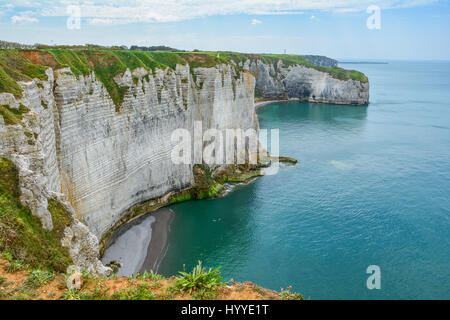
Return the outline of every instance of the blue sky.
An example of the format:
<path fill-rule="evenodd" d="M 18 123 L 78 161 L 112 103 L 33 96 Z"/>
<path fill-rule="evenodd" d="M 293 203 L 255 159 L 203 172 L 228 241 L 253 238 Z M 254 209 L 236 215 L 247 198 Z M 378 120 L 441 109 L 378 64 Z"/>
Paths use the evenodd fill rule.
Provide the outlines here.
<path fill-rule="evenodd" d="M 418 60 L 441 59 L 450 60 L 450 4 L 448 0 L 417 0 L 409 1 L 387 0 L 378 1 L 352 0 L 319 0 L 315 1 L 297 0 L 229 0 L 225 1 L 181 0 L 126 0 L 106 1 L 30 0 L 8 1 L 0 0 L 0 39 L 30 44 L 36 43 L 55 44 L 77 44 L 94 43 L 104 45 L 166 45 L 180 49 L 227 50 L 246 52 L 282 53 L 286 49 L 287 53 L 310 54 L 319 54 L 341 59 L 409 59 Z M 380 29 L 369 29 L 365 23 L 372 13 L 366 11 L 371 4 L 380 7 Z M 67 28 L 68 6 L 74 6 L 81 11 L 80 29 Z"/>

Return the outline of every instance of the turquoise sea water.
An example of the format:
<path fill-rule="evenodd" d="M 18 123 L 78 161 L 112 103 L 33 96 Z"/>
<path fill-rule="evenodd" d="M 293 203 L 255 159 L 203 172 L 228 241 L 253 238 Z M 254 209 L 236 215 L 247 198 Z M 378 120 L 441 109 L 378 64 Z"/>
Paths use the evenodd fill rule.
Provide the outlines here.
<path fill-rule="evenodd" d="M 342 106 L 291 102 L 268 105 L 258 111 L 261 128 L 280 128 L 280 154 L 297 158 L 301 163 L 294 167 L 283 167 L 277 175 L 264 177 L 220 199 L 187 202 L 171 206 L 176 215 L 172 223 L 168 249 L 159 271 L 166 275 L 175 274 L 185 263 L 188 270 L 200 259 L 207 266 L 221 266 L 225 279 L 248 280 L 275 290 L 292 285 L 294 290 L 312 299 L 409 299 L 450 298 L 450 62 L 391 62 L 385 65 L 344 65 L 362 71 L 369 77 L 371 86 L 370 107 Z M 381 269 L 381 290 L 368 290 L 366 286 L 366 267 L 377 264 Z"/>

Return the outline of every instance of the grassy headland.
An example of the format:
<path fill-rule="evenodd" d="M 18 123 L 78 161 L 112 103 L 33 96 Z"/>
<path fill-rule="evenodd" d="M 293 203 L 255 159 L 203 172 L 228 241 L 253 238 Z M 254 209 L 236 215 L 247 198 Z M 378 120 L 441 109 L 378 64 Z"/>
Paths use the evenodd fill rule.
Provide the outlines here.
<path fill-rule="evenodd" d="M 343 80 L 353 79 L 364 82 L 369 81 L 363 73 L 353 70 L 348 70 L 337 67 L 332 68 L 313 65 L 302 55 L 250 54 L 227 52 L 179 52 L 157 51 L 134 51 L 130 50 L 80 47 L 49 47 L 42 49 L 0 49 L 0 92 L 11 92 L 17 97 L 21 96 L 21 88 L 16 81 L 29 81 L 35 78 L 42 80 L 48 80 L 45 71 L 48 66 L 57 69 L 69 67 L 75 75 L 86 75 L 94 71 L 97 78 L 103 83 L 115 104 L 119 109 L 128 88 L 118 86 L 113 78 L 127 69 L 133 70 L 137 68 L 143 68 L 152 73 L 157 69 L 169 68 L 175 70 L 177 64 L 184 65 L 189 64 L 192 72 L 197 67 L 213 67 L 219 64 L 231 64 L 237 71 L 242 69 L 237 66 L 240 62 L 244 62 L 248 59 L 258 59 L 263 62 L 276 65 L 280 59 L 285 66 L 300 65 L 329 73 L 332 77 Z"/>

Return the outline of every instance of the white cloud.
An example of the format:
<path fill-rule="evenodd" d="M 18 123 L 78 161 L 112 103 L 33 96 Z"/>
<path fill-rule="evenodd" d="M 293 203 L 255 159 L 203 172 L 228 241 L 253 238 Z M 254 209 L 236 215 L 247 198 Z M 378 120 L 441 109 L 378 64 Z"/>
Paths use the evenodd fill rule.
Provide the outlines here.
<path fill-rule="evenodd" d="M 108 25 L 117 24 L 118 22 L 113 19 L 112 19 L 94 18 L 89 20 L 89 24 L 94 25 Z"/>
<path fill-rule="evenodd" d="M 40 21 L 37 18 L 31 17 L 27 14 L 25 13 L 26 14 L 15 15 L 11 17 L 11 22 L 14 24 L 21 24 L 36 23 Z"/>
<path fill-rule="evenodd" d="M 251 24 L 254 25 L 260 24 L 263 22 L 260 20 L 256 19 L 252 19 Z"/>
<path fill-rule="evenodd" d="M 174 22 L 210 16 L 239 14 L 256 15 L 300 15 L 307 11 L 357 12 L 364 12 L 369 5 L 376 4 L 383 9 L 390 8 L 397 8 L 426 5 L 438 0 L 416 0 L 412 1 L 390 0 L 274 0 L 166 0 L 121 0 L 109 1 L 105 0 L 91 1 L 82 0 L 78 1 L 62 0 L 36 0 L 32 2 L 35 12 L 43 16 L 67 16 L 66 10 L 67 4 L 80 5 L 82 17 L 90 19 L 90 24 L 118 24 L 140 22 Z M 18 1 L 26 3 L 26 0 Z"/>
<path fill-rule="evenodd" d="M 310 18 L 311 20 L 316 18 L 315 17 L 313 14 Z"/>

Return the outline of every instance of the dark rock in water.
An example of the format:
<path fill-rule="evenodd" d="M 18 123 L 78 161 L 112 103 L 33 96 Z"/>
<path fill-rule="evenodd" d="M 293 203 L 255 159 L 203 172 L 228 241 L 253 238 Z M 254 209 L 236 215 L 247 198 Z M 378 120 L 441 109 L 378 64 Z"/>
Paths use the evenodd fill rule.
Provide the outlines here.
<path fill-rule="evenodd" d="M 279 162 L 286 163 L 295 164 L 299 163 L 297 162 L 299 161 L 293 158 L 281 156 L 279 158 Z"/>

